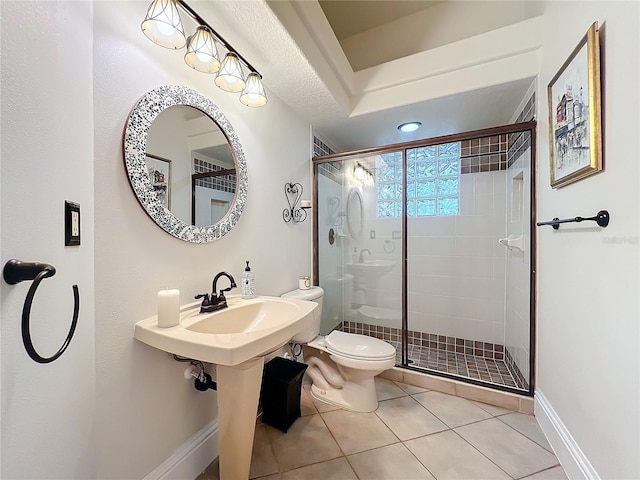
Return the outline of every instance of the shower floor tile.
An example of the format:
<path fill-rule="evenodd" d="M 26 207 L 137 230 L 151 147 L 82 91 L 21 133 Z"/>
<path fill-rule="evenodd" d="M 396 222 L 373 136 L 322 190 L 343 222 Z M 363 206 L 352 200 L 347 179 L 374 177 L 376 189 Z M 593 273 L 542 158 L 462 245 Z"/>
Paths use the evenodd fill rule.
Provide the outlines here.
<path fill-rule="evenodd" d="M 458 353 L 412 344 L 408 344 L 408 359 L 411 366 L 455 375 L 483 381 L 494 384 L 518 388 L 525 388 L 516 381 L 503 360 L 496 360 L 469 354 Z M 396 349 L 396 363 L 401 366 L 401 344 L 397 342 L 390 342 Z"/>

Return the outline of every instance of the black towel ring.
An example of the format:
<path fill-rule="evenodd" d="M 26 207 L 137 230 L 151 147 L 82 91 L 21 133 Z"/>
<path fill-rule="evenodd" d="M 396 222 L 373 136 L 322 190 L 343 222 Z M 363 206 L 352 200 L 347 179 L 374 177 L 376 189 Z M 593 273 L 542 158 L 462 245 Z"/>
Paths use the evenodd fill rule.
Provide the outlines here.
<path fill-rule="evenodd" d="M 69 345 L 74 334 L 77 325 L 79 310 L 79 293 L 77 284 L 72 286 L 74 297 L 74 308 L 73 317 L 70 329 L 64 342 L 59 351 L 50 357 L 42 357 L 35 349 L 31 340 L 30 325 L 30 315 L 32 303 L 37 289 L 41 281 L 45 278 L 52 277 L 56 272 L 55 268 L 51 265 L 43 263 L 33 262 L 22 262 L 13 258 L 5 264 L 3 271 L 4 280 L 9 284 L 13 285 L 26 280 L 33 280 L 26 297 L 22 313 L 22 319 L 21 326 L 23 343 L 27 352 L 32 359 L 39 363 L 48 363 L 52 362 L 61 356 Z"/>

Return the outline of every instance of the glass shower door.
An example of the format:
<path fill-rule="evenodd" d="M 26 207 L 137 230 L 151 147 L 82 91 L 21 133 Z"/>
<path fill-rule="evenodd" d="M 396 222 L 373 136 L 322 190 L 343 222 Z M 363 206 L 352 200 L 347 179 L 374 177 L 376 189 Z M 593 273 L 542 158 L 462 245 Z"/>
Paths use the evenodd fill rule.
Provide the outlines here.
<path fill-rule="evenodd" d="M 382 338 L 397 348 L 397 363 L 401 362 L 402 320 L 402 164 L 394 161 L 396 157 L 401 158 L 401 151 L 385 154 L 359 157 L 338 161 L 316 163 L 316 190 L 318 194 L 317 233 L 317 281 L 325 292 L 320 334 L 327 334 L 334 329 Z"/>
<path fill-rule="evenodd" d="M 530 132 L 518 132 L 513 134 L 500 134 L 416 148 L 407 149 L 407 224 L 408 366 L 510 388 L 528 390 L 530 326 L 529 306 L 530 250 L 530 152 L 520 151 L 516 142 Z"/>

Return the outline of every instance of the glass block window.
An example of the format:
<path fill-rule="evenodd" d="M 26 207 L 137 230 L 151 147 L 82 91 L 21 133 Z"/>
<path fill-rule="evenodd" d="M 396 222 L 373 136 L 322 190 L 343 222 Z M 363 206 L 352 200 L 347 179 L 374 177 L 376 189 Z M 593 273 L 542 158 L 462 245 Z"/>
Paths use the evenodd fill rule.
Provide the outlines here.
<path fill-rule="evenodd" d="M 449 143 L 412 149 L 407 150 L 407 212 L 409 216 L 459 215 L 460 153 L 460 142 Z M 376 169 L 377 217 L 398 217 L 402 215 L 402 155 L 400 151 L 381 155 Z"/>

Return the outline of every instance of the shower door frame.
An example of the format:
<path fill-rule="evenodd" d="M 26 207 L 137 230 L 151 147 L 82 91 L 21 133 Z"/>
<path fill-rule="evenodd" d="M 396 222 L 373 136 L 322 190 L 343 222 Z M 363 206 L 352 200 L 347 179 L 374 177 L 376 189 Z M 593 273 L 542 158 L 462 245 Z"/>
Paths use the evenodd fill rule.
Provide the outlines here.
<path fill-rule="evenodd" d="M 316 157 L 312 159 L 313 171 L 313 226 L 313 279 L 315 285 L 319 285 L 319 258 L 318 205 L 318 166 L 323 163 L 340 162 L 369 155 L 377 155 L 393 152 L 401 152 L 403 168 L 402 217 L 402 275 L 402 363 L 399 367 L 405 369 L 447 378 L 494 389 L 533 397 L 535 388 L 536 371 L 535 367 L 536 351 L 536 300 L 537 296 L 536 281 L 537 264 L 536 259 L 537 241 L 536 218 L 536 134 L 537 121 L 524 122 L 423 139 L 348 152 Z M 408 363 L 408 277 L 407 188 L 407 150 L 435 145 L 504 134 L 529 132 L 531 141 L 530 192 L 530 269 L 529 364 L 528 390 L 501 385 L 421 367 L 415 367 Z"/>

